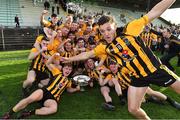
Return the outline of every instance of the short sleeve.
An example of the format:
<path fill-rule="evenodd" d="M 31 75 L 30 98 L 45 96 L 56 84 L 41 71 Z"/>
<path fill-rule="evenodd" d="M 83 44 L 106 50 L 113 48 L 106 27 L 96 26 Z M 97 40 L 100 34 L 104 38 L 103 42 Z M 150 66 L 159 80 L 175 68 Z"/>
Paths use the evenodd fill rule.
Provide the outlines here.
<path fill-rule="evenodd" d="M 44 36 L 43 35 L 39 35 L 36 39 L 36 42 L 41 43 L 42 39 Z"/>
<path fill-rule="evenodd" d="M 106 50 L 106 45 L 103 45 L 102 43 L 98 45 L 94 48 L 95 57 L 96 56 L 107 55 Z"/>
<path fill-rule="evenodd" d="M 55 76 L 61 73 L 61 71 L 53 65 L 51 63 L 50 65 L 52 70 L 51 71 L 53 75 L 54 76 Z"/>
<path fill-rule="evenodd" d="M 39 51 L 35 48 L 32 48 L 31 51 L 32 52 L 36 52 Z"/>
<path fill-rule="evenodd" d="M 45 20 L 44 19 L 43 24 L 45 27 L 50 27 L 51 26 L 51 22 Z"/>
<path fill-rule="evenodd" d="M 68 84 L 67 84 L 66 88 L 71 88 L 72 84 L 72 81 L 69 80 Z"/>
<path fill-rule="evenodd" d="M 112 74 L 108 74 L 105 79 L 110 80 L 112 79 Z"/>
<path fill-rule="evenodd" d="M 125 30 L 125 34 L 135 36 L 139 36 L 140 34 L 143 30 L 144 26 L 148 24 L 149 20 L 148 21 L 148 16 L 144 16 L 139 19 L 134 20 L 128 24 Z"/>

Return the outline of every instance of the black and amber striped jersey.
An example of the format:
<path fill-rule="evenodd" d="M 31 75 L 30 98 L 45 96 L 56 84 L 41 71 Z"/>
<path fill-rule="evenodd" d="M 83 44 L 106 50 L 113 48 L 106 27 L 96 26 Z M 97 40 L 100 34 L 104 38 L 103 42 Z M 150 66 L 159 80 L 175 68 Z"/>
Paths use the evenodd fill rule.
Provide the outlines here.
<path fill-rule="evenodd" d="M 43 57 L 42 53 L 41 55 L 40 53 L 37 57 L 32 60 L 30 67 L 30 69 L 32 69 L 43 72 L 47 69 L 45 64 L 46 64 L 47 59 Z M 33 48 L 32 47 L 31 52 L 37 52 L 39 51 L 35 48 Z M 42 52 L 46 55 L 52 55 L 48 52 L 50 51 L 48 51 Z"/>
<path fill-rule="evenodd" d="M 66 77 L 63 76 L 61 72 L 60 74 L 59 74 L 54 77 L 56 79 L 52 80 L 51 81 L 49 85 L 46 89 L 51 93 L 56 100 L 57 101 L 61 100 L 60 99 L 60 96 L 66 88 L 71 87 L 72 82 Z"/>
<path fill-rule="evenodd" d="M 43 23 L 42 23 L 44 27 L 46 27 L 50 28 L 54 30 L 57 30 L 58 26 L 56 23 L 55 26 L 52 22 L 52 21 L 43 20 Z"/>
<path fill-rule="evenodd" d="M 106 77 L 105 79 L 110 80 L 112 80 L 112 78 L 116 78 L 118 80 L 122 90 L 127 90 L 128 88 L 131 84 L 130 73 L 128 69 L 124 67 L 122 67 L 120 68 L 119 66 L 118 71 L 117 73 L 109 73 Z"/>
<path fill-rule="evenodd" d="M 74 52 L 71 51 L 71 52 L 64 51 L 63 53 L 62 51 L 60 55 L 63 57 L 70 57 L 74 56 Z"/>
<path fill-rule="evenodd" d="M 149 17 L 145 16 L 141 18 L 133 21 L 128 24 L 125 30 L 124 36 L 118 37 L 118 36 L 109 44 L 105 47 L 101 45 L 98 45 L 94 50 L 95 55 L 97 56 L 101 54 L 107 54 L 112 58 L 116 60 L 120 65 L 126 67 L 131 72 L 134 77 L 139 78 L 145 77 L 156 71 L 159 66 L 160 66 L 160 62 L 155 56 L 149 48 L 147 47 L 139 36 L 145 24 L 146 25 L 148 22 L 148 18 Z"/>
<path fill-rule="evenodd" d="M 151 33 L 149 32 L 142 32 L 140 36 L 141 38 L 150 49 L 151 43 L 152 45 Z"/>
<path fill-rule="evenodd" d="M 94 70 L 88 70 L 88 76 L 92 79 L 98 80 L 99 79 L 99 75 L 96 69 L 92 69 Z"/>
<path fill-rule="evenodd" d="M 128 89 L 128 87 L 129 87 L 131 83 L 130 74 L 128 69 L 124 67 L 120 68 L 119 68 L 118 72 L 116 74 L 117 76 L 122 90 Z"/>

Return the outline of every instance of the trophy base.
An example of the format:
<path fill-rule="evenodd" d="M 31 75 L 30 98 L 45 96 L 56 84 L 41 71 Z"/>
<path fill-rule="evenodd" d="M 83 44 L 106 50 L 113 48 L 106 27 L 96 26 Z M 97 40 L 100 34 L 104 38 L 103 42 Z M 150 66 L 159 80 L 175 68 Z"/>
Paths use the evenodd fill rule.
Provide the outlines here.
<path fill-rule="evenodd" d="M 81 93 L 82 92 L 86 91 L 85 90 L 85 89 L 82 85 L 80 88 Z"/>

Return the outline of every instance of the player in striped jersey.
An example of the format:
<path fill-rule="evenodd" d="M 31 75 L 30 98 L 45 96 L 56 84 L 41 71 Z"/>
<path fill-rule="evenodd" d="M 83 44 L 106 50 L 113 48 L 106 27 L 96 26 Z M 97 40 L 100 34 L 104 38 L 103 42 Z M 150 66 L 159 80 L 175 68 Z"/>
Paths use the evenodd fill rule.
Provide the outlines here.
<path fill-rule="evenodd" d="M 38 102 L 42 103 L 43 106 L 40 108 L 30 111 L 23 111 L 19 118 L 22 119 L 27 117 L 31 115 L 48 115 L 56 113 L 58 108 L 58 103 L 60 99 L 60 97 L 65 89 L 67 89 L 68 92 L 72 93 L 80 90 L 80 86 L 75 87 L 77 88 L 72 88 L 71 85 L 72 84 L 69 78 L 67 77 L 71 74 L 72 70 L 72 65 L 70 64 L 65 64 L 62 69 L 62 73 L 56 66 L 56 65 L 51 63 L 52 61 L 52 59 L 51 58 L 55 56 L 53 56 L 48 60 L 47 64 L 46 64 L 52 73 L 53 76 L 52 77 L 50 82 L 48 86 L 40 89 L 38 89 L 26 98 L 25 98 L 20 101 L 7 113 L 3 116 L 3 119 L 10 119 L 14 113 L 16 113 L 24 109 L 30 104 L 34 102 Z"/>
<path fill-rule="evenodd" d="M 110 60 L 111 62 L 109 64 L 110 67 L 109 68 L 111 71 L 113 75 L 117 77 L 122 90 L 123 95 L 124 97 L 122 98 L 127 98 L 127 93 L 128 89 L 131 84 L 131 77 L 130 79 L 131 72 L 126 68 L 118 65 L 114 60 Z M 161 93 L 162 92 L 155 91 L 149 87 L 148 88 L 146 92 L 146 93 L 149 97 L 148 99 L 147 97 L 147 102 L 150 98 L 150 100 L 158 103 L 165 101 L 167 101 L 169 104 L 178 109 L 180 109 L 180 104 L 169 97 Z M 146 102 L 146 99 L 145 100 Z"/>
<path fill-rule="evenodd" d="M 45 65 L 48 57 L 49 55 L 49 51 L 47 51 L 47 45 L 49 44 L 49 40 L 48 42 L 47 38 L 43 37 L 42 38 L 40 45 L 40 50 L 36 49 L 37 48 L 32 48 L 30 53 L 28 57 L 29 60 L 32 60 L 31 65 L 30 65 L 28 73 L 27 78 L 23 83 L 23 92 L 24 96 L 27 96 L 28 94 L 28 90 L 32 85 L 34 82 L 35 84 L 35 80 L 37 80 L 36 83 L 39 83 L 40 80 L 44 80 L 49 78 L 48 74 L 46 73 L 46 69 L 47 70 Z M 45 55 L 42 55 L 43 54 Z"/>
<path fill-rule="evenodd" d="M 176 1 L 174 0 L 163 0 L 156 5 L 144 16 L 139 19 L 133 21 L 129 23 L 123 31 L 124 35 L 117 36 L 116 30 L 117 26 L 114 20 L 111 16 L 107 16 L 105 15 L 100 18 L 98 22 L 99 30 L 101 34 L 108 44 L 107 46 L 98 45 L 95 49 L 89 52 L 85 52 L 73 57 L 69 58 L 64 58 L 63 62 L 64 61 L 69 62 L 83 60 L 103 54 L 107 54 L 116 60 L 120 66 L 121 65 L 132 72 L 131 80 L 132 79 L 131 85 L 128 90 L 128 108 L 129 112 L 137 118 L 142 119 L 150 119 L 149 117 L 141 107 L 142 101 L 147 89 L 150 84 L 155 84 L 161 86 L 169 86 L 174 89 L 178 93 L 180 93 L 180 78 L 171 71 L 166 68 L 145 44 L 139 36 L 142 31 L 144 26 L 151 22 L 154 19 L 158 17 Z"/>

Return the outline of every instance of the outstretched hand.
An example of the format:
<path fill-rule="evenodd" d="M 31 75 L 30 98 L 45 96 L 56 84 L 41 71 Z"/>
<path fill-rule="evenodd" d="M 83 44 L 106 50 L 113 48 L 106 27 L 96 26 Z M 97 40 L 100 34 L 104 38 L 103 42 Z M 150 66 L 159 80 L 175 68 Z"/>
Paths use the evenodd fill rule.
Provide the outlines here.
<path fill-rule="evenodd" d="M 70 59 L 66 57 L 61 57 L 60 60 L 62 63 L 69 63 L 73 61 L 70 61 Z"/>

